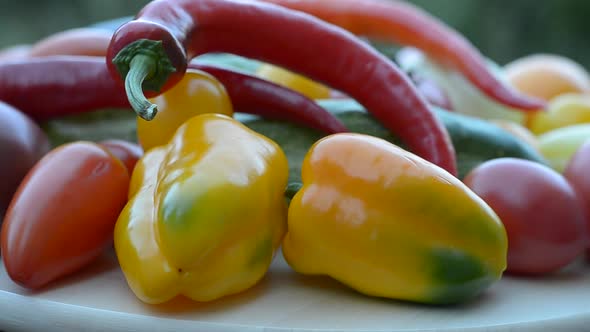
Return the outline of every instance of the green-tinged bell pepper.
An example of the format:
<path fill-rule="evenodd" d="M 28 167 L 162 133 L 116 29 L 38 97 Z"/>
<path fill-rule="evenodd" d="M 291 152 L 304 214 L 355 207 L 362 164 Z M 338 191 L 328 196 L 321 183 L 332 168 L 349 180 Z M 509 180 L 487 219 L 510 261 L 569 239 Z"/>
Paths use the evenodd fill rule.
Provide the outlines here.
<path fill-rule="evenodd" d="M 303 162 L 302 173 L 302 187 L 296 192 L 289 206 L 288 231 L 283 242 L 283 255 L 290 266 L 299 273 L 328 275 L 364 294 L 421 303 L 442 304 L 464 301 L 479 294 L 500 278 L 506 267 L 507 247 L 506 231 L 498 217 L 488 205 L 459 180 L 435 165 L 382 139 L 362 134 L 342 133 L 323 138 L 311 147 Z"/>
<path fill-rule="evenodd" d="M 138 163 L 132 176 L 128 203 L 117 221 L 114 238 L 116 253 L 129 286 L 138 298 L 147 303 L 163 303 L 181 294 L 196 301 L 209 301 L 250 288 L 264 276 L 286 231 L 287 209 L 284 193 L 288 176 L 287 159 L 280 147 L 269 139 L 249 129 L 234 119 L 218 114 L 204 114 L 192 118 L 182 125 L 168 144 L 148 151 Z"/>

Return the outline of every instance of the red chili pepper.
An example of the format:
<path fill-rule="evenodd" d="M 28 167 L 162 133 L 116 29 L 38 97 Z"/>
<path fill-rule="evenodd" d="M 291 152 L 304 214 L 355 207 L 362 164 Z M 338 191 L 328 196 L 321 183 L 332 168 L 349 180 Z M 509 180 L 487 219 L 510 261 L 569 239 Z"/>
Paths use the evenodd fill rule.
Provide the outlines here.
<path fill-rule="evenodd" d="M 130 108 L 124 89 L 109 75 L 103 58 L 80 56 L 50 56 L 46 57 L 0 63 L 0 99 L 13 106 L 38 121 L 69 115 L 82 113 L 104 108 Z M 190 66 L 207 72 L 214 76 L 225 86 L 233 105 L 238 112 L 253 114 L 271 119 L 295 122 L 328 134 L 348 131 L 340 120 L 313 101 L 298 93 L 265 80 L 241 73 L 208 65 L 191 64 Z"/>
<path fill-rule="evenodd" d="M 258 115 L 264 118 L 282 120 L 300 124 L 324 132 L 330 133 L 347 132 L 348 130 L 340 120 L 326 111 L 316 103 L 302 94 L 257 77 L 214 66 L 190 63 L 189 67 L 204 71 L 212 75 L 223 84 L 235 108 L 239 112 Z M 322 114 L 327 112 L 330 116 Z"/>
<path fill-rule="evenodd" d="M 131 104 L 138 114 L 147 120 L 153 118 L 157 110 L 143 95 L 143 90 L 165 91 L 180 80 L 186 69 L 189 60 L 198 55 L 211 52 L 227 52 L 271 63 L 288 69 L 344 92 L 359 102 L 388 128 L 400 136 L 413 152 L 456 175 L 456 163 L 454 149 L 445 127 L 429 108 L 407 77 L 394 63 L 347 31 L 309 15 L 272 4 L 254 1 L 216 0 L 156 0 L 147 4 L 132 21 L 124 24 L 115 32 L 107 54 L 107 63 L 114 78 L 124 81 Z"/>
<path fill-rule="evenodd" d="M 106 67 L 104 57 L 68 56 L 50 56 L 0 62 L 0 100 L 10 104 L 37 121 L 45 120 L 57 117 L 86 112 L 103 108 L 129 108 L 129 104 L 124 92 L 118 84 L 111 77 Z"/>
<path fill-rule="evenodd" d="M 34 43 L 31 47 L 29 56 L 34 57 L 58 55 L 76 55 L 103 56 L 112 36 L 112 32 L 105 29 L 86 27 L 81 28 L 74 28 L 57 32 L 47 36 Z"/>
<path fill-rule="evenodd" d="M 0 61 L 8 61 L 10 60 L 26 58 L 29 54 L 32 45 L 26 44 L 16 44 L 0 49 Z"/>
<path fill-rule="evenodd" d="M 355 0 L 262 0 L 316 16 L 321 19 L 341 27 L 357 35 L 390 41 L 412 46 L 420 49 L 433 59 L 442 65 L 459 71 L 479 89 L 491 98 L 503 104 L 522 110 L 538 110 L 545 107 L 544 101 L 524 95 L 502 83 L 487 68 L 484 57 L 465 37 L 435 17 L 418 7 L 403 1 Z"/>

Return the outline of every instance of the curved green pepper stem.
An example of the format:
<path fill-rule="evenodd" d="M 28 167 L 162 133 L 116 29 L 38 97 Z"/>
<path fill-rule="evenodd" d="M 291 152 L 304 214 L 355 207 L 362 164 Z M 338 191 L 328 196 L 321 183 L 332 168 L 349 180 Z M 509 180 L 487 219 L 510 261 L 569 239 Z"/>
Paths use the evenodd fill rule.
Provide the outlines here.
<path fill-rule="evenodd" d="M 171 73 L 177 72 L 164 48 L 162 40 L 140 39 L 131 43 L 118 52 L 116 56 L 111 61 L 121 76 L 125 81 L 125 89 L 129 102 L 138 116 L 148 121 L 152 120 L 156 115 L 157 111 L 157 106 L 148 101 L 143 92 L 145 90 L 160 92 L 167 81 Z"/>
<path fill-rule="evenodd" d="M 125 81 L 125 87 L 127 96 L 131 106 L 140 117 L 148 121 L 152 120 L 158 112 L 157 105 L 154 104 L 148 101 L 143 92 L 142 88 L 144 80 L 154 72 L 156 67 L 156 61 L 151 57 L 146 55 L 138 54 L 132 58 L 129 67 L 129 71 L 126 76 Z"/>

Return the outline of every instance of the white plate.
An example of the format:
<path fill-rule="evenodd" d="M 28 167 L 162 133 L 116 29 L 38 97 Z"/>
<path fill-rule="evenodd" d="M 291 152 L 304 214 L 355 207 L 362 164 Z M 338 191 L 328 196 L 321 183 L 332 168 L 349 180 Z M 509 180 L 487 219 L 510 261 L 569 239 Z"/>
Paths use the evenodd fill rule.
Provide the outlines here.
<path fill-rule="evenodd" d="M 536 279 L 505 277 L 474 302 L 453 307 L 430 307 L 368 297 L 356 293 L 336 282 L 324 277 L 305 277 L 293 273 L 278 253 L 266 277 L 254 288 L 242 294 L 211 303 L 196 303 L 180 299 L 166 305 L 152 306 L 141 303 L 128 288 L 113 253 L 109 253 L 91 267 L 73 277 L 53 285 L 43 292 L 31 293 L 13 283 L 8 277 L 3 265 L 0 269 L 0 329 L 7 332 L 53 330 L 90 331 L 316 331 L 525 331 L 590 331 L 590 267 L 580 262 L 574 264 L 558 275 Z"/>

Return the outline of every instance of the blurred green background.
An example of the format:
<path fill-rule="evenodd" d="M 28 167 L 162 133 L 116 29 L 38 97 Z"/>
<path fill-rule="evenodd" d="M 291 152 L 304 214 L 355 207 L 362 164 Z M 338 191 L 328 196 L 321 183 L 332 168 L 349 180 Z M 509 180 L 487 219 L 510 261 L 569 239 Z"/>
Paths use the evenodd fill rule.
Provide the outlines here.
<path fill-rule="evenodd" d="M 409 0 L 425 9 L 461 32 L 486 55 L 501 64 L 527 54 L 540 52 L 561 54 L 569 57 L 590 68 L 590 44 L 587 37 L 587 23 L 590 16 L 590 0 Z M 0 0 L 0 48 L 19 43 L 30 43 L 54 32 L 65 29 L 89 24 L 97 21 L 135 14 L 149 0 L 26 0 L 16 1 Z"/>

